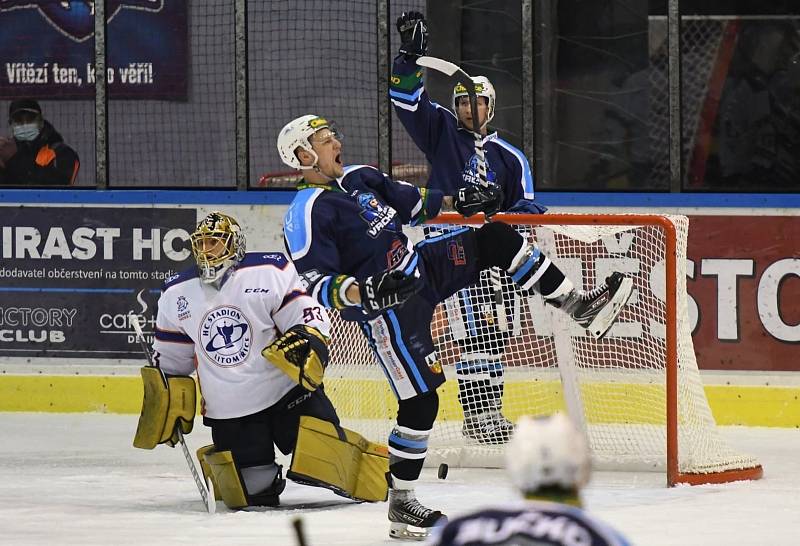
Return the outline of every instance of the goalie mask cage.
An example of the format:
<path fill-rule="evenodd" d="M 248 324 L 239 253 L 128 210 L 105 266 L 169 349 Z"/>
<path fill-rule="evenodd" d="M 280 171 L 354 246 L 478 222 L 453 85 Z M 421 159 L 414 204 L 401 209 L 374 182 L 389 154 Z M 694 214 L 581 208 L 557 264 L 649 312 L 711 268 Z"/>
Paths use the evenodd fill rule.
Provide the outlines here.
<path fill-rule="evenodd" d="M 520 293 L 504 272 L 501 276 L 504 303 L 500 306 L 484 289 L 468 288 L 472 311 L 483 318 L 464 323 L 456 295 L 437 307 L 431 327 L 439 362 L 448 380 L 439 390 L 440 410 L 430 438 L 427 466 L 445 462 L 454 466 L 503 467 L 503 445 L 482 444 L 462 434 L 463 417 L 455 371 L 465 336 L 483 336 L 503 361 L 502 413 L 514 422 L 523 414 L 542 415 L 565 409 L 588 435 L 595 468 L 614 470 L 666 470 L 668 485 L 717 483 L 761 477 L 762 467 L 751 457 L 736 453 L 722 440 L 710 410 L 696 362 L 689 323 L 686 272 L 688 220 L 685 216 L 552 214 L 540 215 L 500 214 L 494 220 L 512 224 L 524 237 L 534 241 L 579 286 L 589 291 L 613 271 L 620 271 L 633 278 L 634 290 L 618 321 L 603 340 L 596 340 L 560 311 L 544 303 L 540 296 Z M 326 390 L 345 424 L 374 441 L 384 441 L 395 423 L 397 404 L 387 380 L 357 324 L 343 321 L 333 312 L 333 337 L 330 362 L 326 371 Z M 440 230 L 482 222 L 453 214 L 439 216 Z M 421 231 L 411 229 L 410 238 L 422 239 Z M 474 328 L 493 323 L 484 333 Z M 504 312 L 506 321 L 496 320 Z"/>

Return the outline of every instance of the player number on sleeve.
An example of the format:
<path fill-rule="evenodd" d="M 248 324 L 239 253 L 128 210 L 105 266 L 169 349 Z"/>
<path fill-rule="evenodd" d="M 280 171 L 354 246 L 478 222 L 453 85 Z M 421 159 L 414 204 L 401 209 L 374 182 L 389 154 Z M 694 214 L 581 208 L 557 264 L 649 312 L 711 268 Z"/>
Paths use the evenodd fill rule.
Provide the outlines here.
<path fill-rule="evenodd" d="M 323 319 L 320 307 L 310 307 L 304 308 L 303 313 L 303 319 L 305 323 L 308 323 L 316 321 L 322 321 Z"/>

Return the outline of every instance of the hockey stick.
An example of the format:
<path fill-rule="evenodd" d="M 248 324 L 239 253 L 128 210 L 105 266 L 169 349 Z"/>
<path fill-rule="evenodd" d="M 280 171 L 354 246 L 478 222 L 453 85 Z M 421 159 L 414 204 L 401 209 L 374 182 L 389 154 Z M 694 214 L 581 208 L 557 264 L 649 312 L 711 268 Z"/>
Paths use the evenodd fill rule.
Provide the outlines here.
<path fill-rule="evenodd" d="M 304 522 L 302 517 L 298 516 L 291 521 L 297 540 L 297 546 L 308 546 L 304 530 Z"/>
<path fill-rule="evenodd" d="M 480 128 L 476 128 L 478 117 L 477 96 L 473 82 L 472 77 L 457 65 L 440 58 L 428 56 L 422 56 L 417 59 L 417 65 L 435 70 L 446 75 L 451 80 L 453 85 L 460 83 L 465 87 L 469 99 L 472 118 L 472 131 L 474 138 L 474 146 L 477 162 L 478 177 L 480 185 L 485 188 L 489 186 L 485 153 Z M 494 301 L 497 313 L 498 328 L 504 332 L 508 330 L 508 324 L 502 290 L 499 268 L 494 267 L 489 270 L 489 274 L 493 289 Z"/>
<path fill-rule="evenodd" d="M 196 466 L 189 452 L 182 432 L 178 425 L 176 425 L 175 431 L 188 466 L 208 513 L 215 513 L 216 505 L 213 488 L 210 482 L 205 485 L 199 474 Z M 137 315 L 130 315 L 130 321 L 133 328 L 150 367 L 158 368 L 154 361 L 153 355 L 149 346 L 146 341 L 142 328 Z M 163 380 L 166 386 L 168 384 L 166 376 L 159 368 Z"/>
<path fill-rule="evenodd" d="M 478 118 L 477 95 L 475 91 L 471 76 L 458 66 L 453 63 L 439 58 L 428 56 L 422 56 L 417 59 L 417 65 L 435 70 L 448 76 L 452 81 L 453 85 L 460 83 L 465 86 L 469 99 L 473 124 L 472 131 L 475 141 L 475 151 L 477 159 L 478 176 L 480 185 L 485 188 L 488 187 L 485 153 L 483 146 L 483 139 L 479 128 L 474 127 L 478 122 Z"/>

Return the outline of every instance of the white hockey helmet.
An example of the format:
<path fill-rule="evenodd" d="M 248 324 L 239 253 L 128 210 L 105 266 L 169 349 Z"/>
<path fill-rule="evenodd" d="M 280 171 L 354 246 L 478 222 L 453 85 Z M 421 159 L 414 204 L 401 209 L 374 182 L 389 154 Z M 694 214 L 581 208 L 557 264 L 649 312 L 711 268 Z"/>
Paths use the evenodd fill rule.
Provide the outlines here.
<path fill-rule="evenodd" d="M 206 283 L 212 283 L 220 279 L 229 268 L 237 264 L 245 257 L 246 249 L 246 240 L 239 224 L 233 217 L 220 212 L 214 211 L 205 217 L 190 236 L 193 255 L 197 263 L 200 279 Z"/>
<path fill-rule="evenodd" d="M 298 117 L 286 124 L 279 133 L 277 141 L 277 148 L 282 161 L 289 166 L 296 169 L 311 169 L 316 165 L 318 158 L 309 140 L 312 135 L 322 128 L 332 129 L 332 124 L 326 119 L 316 115 L 309 114 Z M 310 166 L 302 166 L 295 153 L 299 147 L 314 156 L 314 163 Z"/>
<path fill-rule="evenodd" d="M 487 77 L 483 76 L 474 76 L 472 79 L 477 97 L 486 97 L 488 102 L 487 119 L 484 125 L 492 120 L 494 114 L 496 97 L 495 89 Z M 457 98 L 464 96 L 468 96 L 467 89 L 462 83 L 457 83 L 453 90 L 451 104 L 453 112 L 457 112 Z"/>
<path fill-rule="evenodd" d="M 574 489 L 578 490 L 588 482 L 590 471 L 590 454 L 585 437 L 565 414 L 557 413 L 550 416 L 535 418 L 523 415 L 516 425 L 515 431 L 506 449 L 506 467 L 512 484 L 525 495 L 533 493 L 544 487 L 558 487 L 569 490 Z"/>

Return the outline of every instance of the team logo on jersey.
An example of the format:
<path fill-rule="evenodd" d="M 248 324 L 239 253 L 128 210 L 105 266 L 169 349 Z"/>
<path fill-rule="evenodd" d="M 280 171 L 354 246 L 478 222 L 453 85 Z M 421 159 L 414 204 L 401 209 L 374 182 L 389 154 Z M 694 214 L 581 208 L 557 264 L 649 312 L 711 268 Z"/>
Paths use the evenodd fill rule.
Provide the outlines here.
<path fill-rule="evenodd" d="M 252 328 L 248 320 L 240 310 L 233 306 L 221 306 L 211 310 L 204 316 L 200 326 L 200 344 L 206 356 L 220 367 L 235 367 L 243 363 L 249 354 L 252 344 Z"/>
<path fill-rule="evenodd" d="M 188 309 L 189 305 L 187 298 L 182 295 L 178 297 L 176 302 L 177 310 L 177 318 L 180 320 L 184 320 L 192 316 Z"/>
<path fill-rule="evenodd" d="M 466 265 L 465 251 L 461 237 L 458 237 L 447 242 L 447 253 L 448 259 L 452 261 L 455 266 Z"/>
<path fill-rule="evenodd" d="M 67 1 L 41 0 L 0 0 L 0 11 L 9 11 L 17 9 L 36 9 L 46 21 L 64 35 L 76 42 L 82 42 L 94 35 L 94 0 L 71 0 Z M 152 12 L 160 12 L 163 8 L 164 0 L 108 0 L 106 7 L 106 22 L 111 22 L 121 9 L 134 9 Z"/>
<path fill-rule="evenodd" d="M 473 154 L 466 163 L 462 174 L 465 184 L 477 185 L 481 184 L 478 172 L 478 163 L 477 154 Z M 492 184 L 494 184 L 496 180 L 496 173 L 489 168 L 488 159 L 486 163 L 487 177 L 487 181 Z"/>
<path fill-rule="evenodd" d="M 380 202 L 373 193 L 362 193 L 357 196 L 358 203 L 361 208 L 360 216 L 369 226 L 367 233 L 372 238 L 376 238 L 384 228 L 393 231 L 397 231 L 397 226 L 395 220 L 396 211 L 391 207 Z"/>
<path fill-rule="evenodd" d="M 387 268 L 392 269 L 399 265 L 408 252 L 407 248 L 399 239 L 395 239 L 390 246 L 390 250 L 386 253 L 387 261 Z"/>
<path fill-rule="evenodd" d="M 436 352 L 431 353 L 425 357 L 425 361 L 431 371 L 436 374 L 441 374 L 443 370 L 442 371 L 442 366 L 440 362 L 437 358 Z"/>

